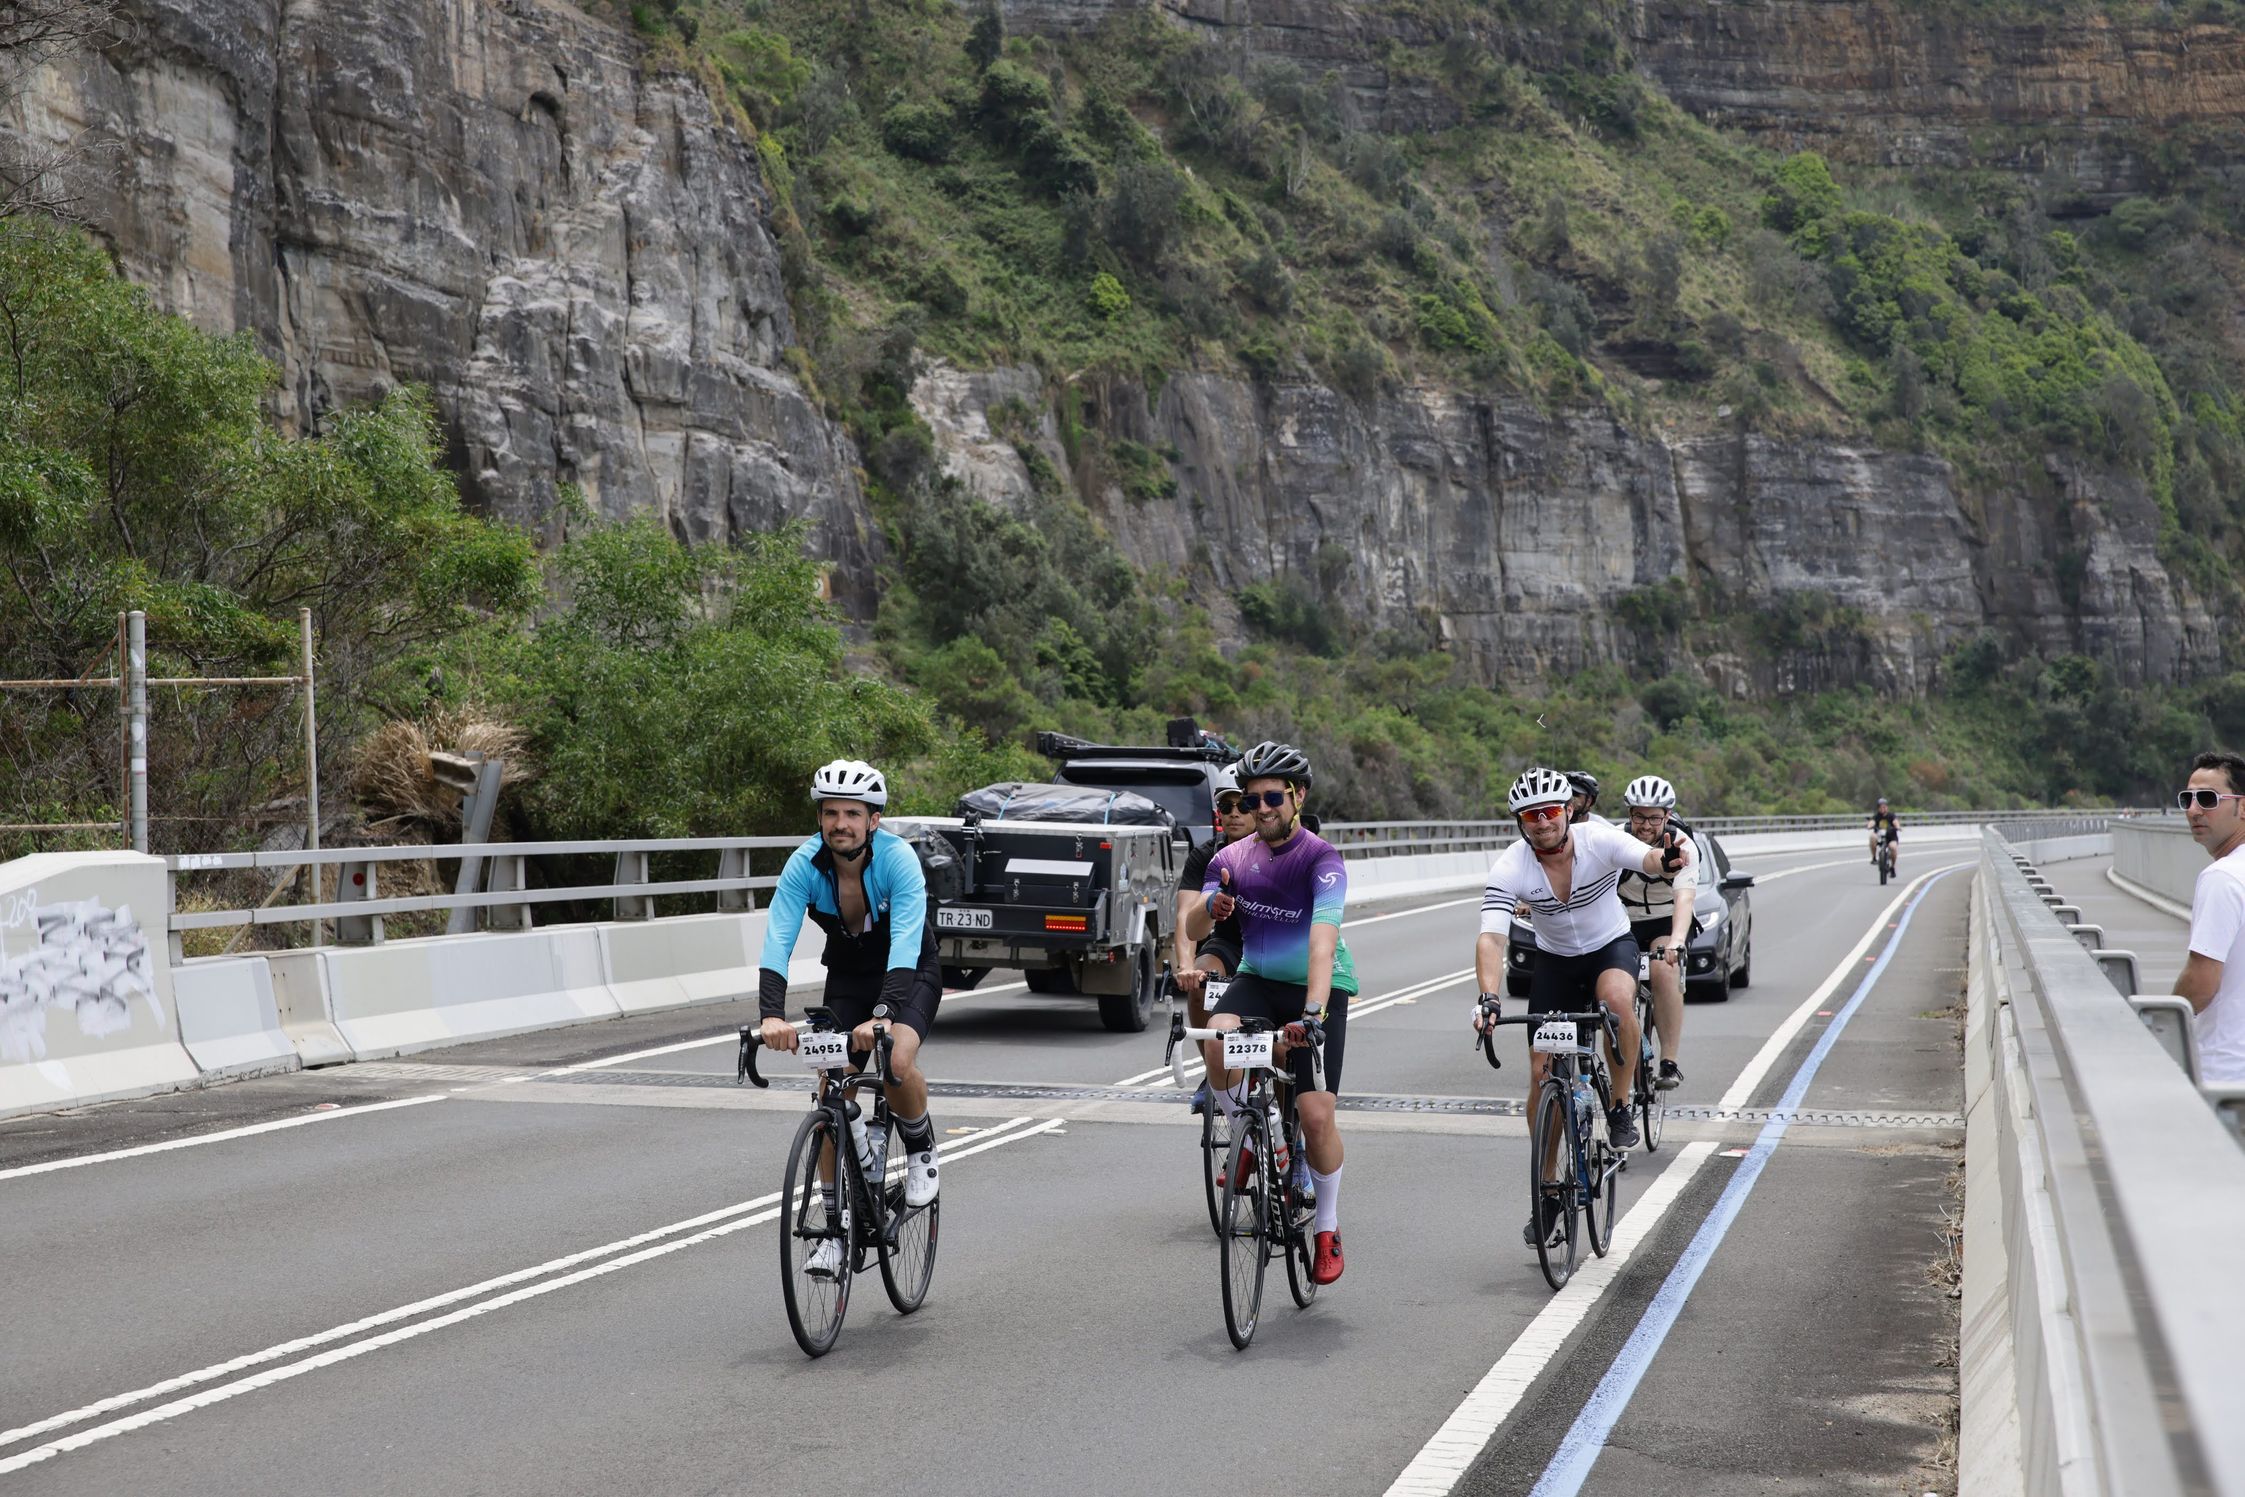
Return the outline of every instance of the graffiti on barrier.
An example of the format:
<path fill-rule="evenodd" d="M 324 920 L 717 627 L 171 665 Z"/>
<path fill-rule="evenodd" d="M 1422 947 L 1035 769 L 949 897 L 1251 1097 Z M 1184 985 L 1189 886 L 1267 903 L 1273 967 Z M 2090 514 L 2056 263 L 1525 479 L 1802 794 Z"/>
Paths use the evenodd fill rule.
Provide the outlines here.
<path fill-rule="evenodd" d="M 112 910 L 95 900 L 40 906 L 34 890 L 20 902 L 20 918 L 9 924 L 35 928 L 36 941 L 27 951 L 12 956 L 0 950 L 0 1062 L 36 1061 L 45 1058 L 48 1015 L 55 1010 L 72 1010 L 82 1035 L 98 1038 L 129 1029 L 133 999 L 146 1000 L 161 1024 L 164 1018 L 155 990 L 149 941 L 127 905 Z"/>

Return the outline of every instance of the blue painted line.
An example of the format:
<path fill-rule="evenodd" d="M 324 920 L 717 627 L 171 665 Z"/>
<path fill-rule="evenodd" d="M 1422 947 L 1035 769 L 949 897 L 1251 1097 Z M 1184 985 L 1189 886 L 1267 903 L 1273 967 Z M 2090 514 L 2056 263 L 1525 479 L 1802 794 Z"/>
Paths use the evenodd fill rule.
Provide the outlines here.
<path fill-rule="evenodd" d="M 1912 897 L 1878 959 L 1808 1054 L 1776 1107 L 1777 1115 L 1766 1124 L 1701 1227 L 1647 1307 L 1638 1324 L 1578 1416 L 1533 1489 L 1529 1497 L 1575 1497 L 1700 1278 L 1730 1229 L 1820 1068 L 1852 1016 L 1869 996 L 1897 950 L 1920 903 L 1952 868 L 1935 875 Z"/>

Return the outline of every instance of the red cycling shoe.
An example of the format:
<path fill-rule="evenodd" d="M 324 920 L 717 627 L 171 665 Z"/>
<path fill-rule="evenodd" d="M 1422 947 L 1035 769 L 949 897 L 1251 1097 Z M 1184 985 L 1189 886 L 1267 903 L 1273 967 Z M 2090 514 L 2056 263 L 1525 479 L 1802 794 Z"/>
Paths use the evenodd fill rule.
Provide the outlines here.
<path fill-rule="evenodd" d="M 1328 1285 L 1338 1280 L 1343 1274 L 1344 1264 L 1340 1234 L 1336 1231 L 1315 1233 L 1311 1278 L 1314 1283 L 1321 1286 Z"/>
<path fill-rule="evenodd" d="M 1228 1185 L 1229 1163 L 1219 1169 L 1216 1181 L 1217 1189 L 1223 1189 Z M 1255 1168 L 1255 1154 L 1253 1148 L 1247 1148 L 1243 1152 L 1246 1169 L 1251 1175 Z"/>

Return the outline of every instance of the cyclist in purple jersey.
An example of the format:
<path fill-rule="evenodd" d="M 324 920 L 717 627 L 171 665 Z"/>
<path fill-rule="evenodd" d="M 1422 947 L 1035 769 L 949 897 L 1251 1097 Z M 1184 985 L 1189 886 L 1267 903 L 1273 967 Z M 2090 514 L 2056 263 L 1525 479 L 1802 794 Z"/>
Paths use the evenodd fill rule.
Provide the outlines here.
<path fill-rule="evenodd" d="M 1277 1055 L 1287 1057 L 1315 1201 L 1313 1280 L 1322 1286 L 1340 1278 L 1344 1265 L 1337 1219 L 1337 1196 L 1344 1155 L 1335 1110 L 1345 1036 L 1347 1004 L 1357 987 L 1353 967 L 1339 933 L 1346 897 L 1346 871 L 1338 851 L 1298 824 L 1312 775 L 1307 757 L 1288 745 L 1266 742 L 1251 749 L 1238 766 L 1244 800 L 1254 811 L 1255 831 L 1212 857 L 1200 905 L 1189 912 L 1186 935 L 1197 940 L 1225 919 L 1237 916 L 1244 938 L 1240 970 L 1208 1021 L 1216 1029 L 1238 1028 L 1242 1016 L 1255 1016 L 1283 1026 Z M 1240 1076 L 1223 1068 L 1220 1046 L 1204 1046 L 1212 1098 L 1228 1120 L 1240 1106 Z M 1313 1069 L 1300 1020 L 1319 1019 L 1324 1032 L 1322 1080 Z"/>

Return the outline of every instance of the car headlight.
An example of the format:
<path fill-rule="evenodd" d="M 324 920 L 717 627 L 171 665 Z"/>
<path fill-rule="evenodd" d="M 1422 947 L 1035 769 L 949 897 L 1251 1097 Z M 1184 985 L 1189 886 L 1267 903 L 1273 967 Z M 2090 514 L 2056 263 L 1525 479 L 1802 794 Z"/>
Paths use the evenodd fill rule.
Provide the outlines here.
<path fill-rule="evenodd" d="M 1718 900 L 1708 909 L 1702 912 L 1694 908 L 1703 934 L 1712 932 L 1719 928 L 1727 916 L 1727 906 Z"/>

